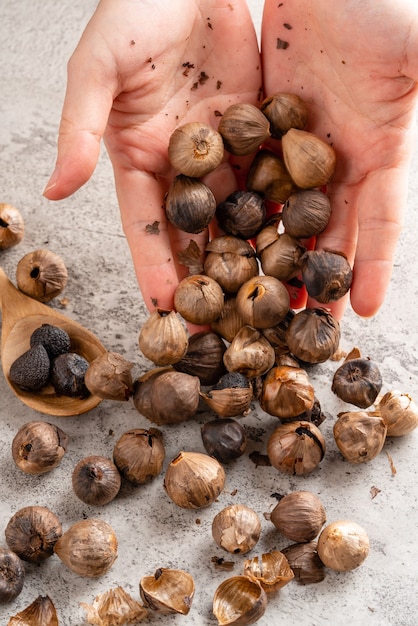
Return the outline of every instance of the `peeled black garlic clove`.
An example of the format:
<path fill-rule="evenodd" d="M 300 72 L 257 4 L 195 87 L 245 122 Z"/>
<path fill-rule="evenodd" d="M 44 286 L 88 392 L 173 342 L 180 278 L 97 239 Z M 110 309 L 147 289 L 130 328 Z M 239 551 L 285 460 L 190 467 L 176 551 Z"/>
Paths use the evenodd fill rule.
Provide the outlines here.
<path fill-rule="evenodd" d="M 276 325 L 284 319 L 289 309 L 290 299 L 288 291 L 281 281 L 271 276 L 261 275 L 248 280 L 248 281 L 241 286 L 236 296 L 236 304 L 238 312 L 245 324 L 258 329 L 263 329 Z"/>
<path fill-rule="evenodd" d="M 9 521 L 6 527 L 5 532 L 6 543 L 11 550 L 16 553 L 18 557 L 25 561 L 33 563 L 39 563 L 52 556 L 56 543 L 62 535 L 62 526 L 57 516 L 50 510 L 46 507 L 33 505 L 24 507 L 16 512 Z"/>
<path fill-rule="evenodd" d="M 330 201 L 327 195 L 321 191 L 314 189 L 305 189 L 296 191 L 288 198 L 283 207 L 282 212 L 282 222 L 286 233 L 295 238 L 308 238 L 317 235 L 323 231 L 328 224 L 331 214 L 331 206 Z"/>
<path fill-rule="evenodd" d="M 270 515 L 270 520 L 279 531 L 287 538 L 298 543 L 308 542 L 314 539 L 319 533 L 326 520 L 326 513 L 322 502 L 318 496 L 311 492 L 302 490 L 289 493 L 281 498 L 274 508 Z"/>
<path fill-rule="evenodd" d="M 145 606 L 160 614 L 166 615 L 171 614 L 176 614 L 187 615 L 191 608 L 195 591 L 195 585 L 194 580 L 191 574 L 183 570 L 162 567 L 157 569 L 153 576 L 145 576 L 141 578 L 139 586 L 140 594 Z"/>
<path fill-rule="evenodd" d="M 69 439 L 65 432 L 55 425 L 47 422 L 39 421 L 32 421 L 21 426 L 12 441 L 12 457 L 17 467 L 22 471 L 26 473 L 36 475 L 48 472 L 59 465 L 66 451 Z"/>
<path fill-rule="evenodd" d="M 368 556 L 369 552 L 369 539 L 365 530 L 356 522 L 349 520 L 339 520 L 331 523 L 326 526 L 319 535 L 317 547 L 318 555 L 325 566 L 337 571 L 350 571 L 360 566 Z"/>
<path fill-rule="evenodd" d="M 256 235 L 262 227 L 265 219 L 266 211 L 264 200 L 258 193 L 248 190 L 238 190 L 233 192 L 222 202 L 217 205 L 216 212 L 216 216 L 219 227 L 227 234 L 240 237 L 246 240 L 250 239 Z"/>
<path fill-rule="evenodd" d="M 362 410 L 363 411 L 350 411 L 339 414 L 338 418 L 334 424 L 333 429 L 334 438 L 338 448 L 343 456 L 348 462 L 356 464 L 367 462 L 375 458 L 382 450 L 386 440 L 387 430 L 386 424 L 380 415 Z"/>
<path fill-rule="evenodd" d="M 202 441 L 207 453 L 215 458 L 222 463 L 228 463 L 240 457 L 244 454 L 247 443 L 247 438 L 245 430 L 238 421 L 231 418 L 218 418 L 205 423 L 201 428 Z"/>
<path fill-rule="evenodd" d="M 145 618 L 148 614 L 147 609 L 139 602 L 132 598 L 120 585 L 96 596 L 92 605 L 80 601 L 80 606 L 84 608 L 87 614 L 86 621 L 90 624 L 97 626 L 122 626 L 125 624 L 135 624 Z"/>
<path fill-rule="evenodd" d="M 324 304 L 335 301 L 343 297 L 350 289 L 353 275 L 351 267 L 346 257 L 343 253 L 326 250 L 307 250 L 301 259 L 302 265 L 302 279 L 306 287 L 309 296 Z"/>
<path fill-rule="evenodd" d="M 410 433 L 418 427 L 418 407 L 410 395 L 397 390 L 393 390 L 384 394 L 378 404 L 378 410 L 387 427 L 387 436 L 403 436 Z"/>
<path fill-rule="evenodd" d="M 281 471 L 287 474 L 294 475 L 305 475 L 310 473 L 316 469 L 324 457 L 326 449 L 326 445 L 325 440 L 320 430 L 313 423 L 301 421 L 302 422 L 293 422 L 279 425 L 273 432 L 270 437 L 267 444 L 267 454 L 272 466 Z"/>
<path fill-rule="evenodd" d="M 30 348 L 17 358 L 11 365 L 9 373 L 9 377 L 12 382 L 22 389 L 33 391 L 38 391 L 45 386 L 48 381 L 50 370 L 50 360 L 44 347 L 40 343 Z"/>
<path fill-rule="evenodd" d="M 213 279 L 208 276 L 200 274 L 184 277 L 178 285 L 174 294 L 174 305 L 179 314 L 186 320 L 192 323 L 199 325 L 209 324 L 217 318 L 221 314 L 224 302 L 224 294 L 220 285 Z"/>
<path fill-rule="evenodd" d="M 212 522 L 212 536 L 216 544 L 223 549 L 232 554 L 243 554 L 249 552 L 257 543 L 260 537 L 261 531 L 261 523 L 258 514 L 252 509 L 242 504 L 234 504 L 224 508 L 215 515 Z"/>
<path fill-rule="evenodd" d="M 76 397 L 85 398 L 90 394 L 85 384 L 85 375 L 88 369 L 89 365 L 88 361 L 82 356 L 74 352 L 70 352 L 59 355 L 52 361 L 50 375 L 50 379 L 57 395 L 62 395 L 70 397 Z"/>
<path fill-rule="evenodd" d="M 245 560 L 243 568 L 244 574 L 258 581 L 266 593 L 271 593 L 277 591 L 283 587 L 294 578 L 294 574 L 285 555 L 280 551 L 274 550 L 267 553 L 263 553 L 260 558 L 256 556 L 250 559 Z"/>
<path fill-rule="evenodd" d="M 303 189 L 309 189 L 323 186 L 330 181 L 334 173 L 336 162 L 336 155 L 334 149 L 330 145 L 314 134 L 301 129 L 291 128 L 282 136 L 282 141 L 283 158 L 287 169 L 296 185 Z"/>
<path fill-rule="evenodd" d="M 8 622 L 7 626 L 58 626 L 59 623 L 57 613 L 53 602 L 48 595 L 44 596 L 39 595 L 31 604 L 11 618 Z"/>
<path fill-rule="evenodd" d="M 225 147 L 232 155 L 247 155 L 256 152 L 259 147 L 270 135 L 270 124 L 267 118 L 255 105 L 247 103 L 238 103 L 229 106 L 224 112 L 220 120 L 218 131 L 222 135 Z"/>
<path fill-rule="evenodd" d="M 115 464 L 123 478 L 135 486 L 141 485 L 150 481 L 161 473 L 165 457 L 165 449 L 163 441 L 163 433 L 159 430 L 154 428 L 146 429 L 139 428 L 137 429 L 132 429 L 123 433 L 116 443 L 113 450 L 113 459 Z"/>
<path fill-rule="evenodd" d="M 189 337 L 187 351 L 181 360 L 173 364 L 174 370 L 198 377 L 202 386 L 214 385 L 226 371 L 223 359 L 224 354 L 226 350 L 226 344 L 219 335 L 212 331 L 200 331 L 193 334 Z"/>
<path fill-rule="evenodd" d="M 246 181 L 246 188 L 251 191 L 258 193 L 266 200 L 280 204 L 284 204 L 288 199 L 291 194 L 295 192 L 296 187 L 285 166 L 283 161 L 280 156 L 266 149 L 260 149 L 255 156 L 249 169 Z"/>
<path fill-rule="evenodd" d="M 202 177 L 208 174 L 217 168 L 223 160 L 224 152 L 224 147 L 222 135 L 210 126 L 199 122 L 189 122 L 175 129 L 170 138 L 168 148 L 168 154 L 171 165 L 183 175 L 196 178 Z"/>
<path fill-rule="evenodd" d="M 47 324 L 42 324 L 40 327 L 34 330 L 30 338 L 30 346 L 33 347 L 39 344 L 43 345 L 48 354 L 48 355 L 51 360 L 63 353 L 70 352 L 71 348 L 71 338 L 65 330 L 55 325 Z"/>
<path fill-rule="evenodd" d="M 0 203 L 0 250 L 4 250 L 13 247 L 22 241 L 23 237 L 24 237 L 25 227 L 23 218 L 19 210 L 15 207 L 7 203 Z"/>
<path fill-rule="evenodd" d="M 270 129 L 272 137 L 279 139 L 291 128 L 304 129 L 308 120 L 308 112 L 306 104 L 299 96 L 293 93 L 277 93 L 265 98 L 260 105 L 260 109 L 268 119 L 270 123 Z"/>
<path fill-rule="evenodd" d="M 200 390 L 200 395 L 210 408 L 221 417 L 234 417 L 245 414 L 249 410 L 251 402 L 253 398 L 253 388 L 249 379 L 239 372 L 233 372 L 224 375 L 213 388 L 205 393 Z"/>
<path fill-rule="evenodd" d="M 373 404 L 377 397 L 381 389 L 383 381 L 378 364 L 367 358 L 359 357 L 355 358 L 346 359 L 342 365 L 335 371 L 332 382 L 332 391 L 343 401 L 354 405 L 360 408 L 367 408 Z"/>
<path fill-rule="evenodd" d="M 133 381 L 131 371 L 133 367 L 132 363 L 119 354 L 114 352 L 105 352 L 90 363 L 85 375 L 85 384 L 90 393 L 103 399 L 122 401 L 128 401 L 133 392 Z"/>
<path fill-rule="evenodd" d="M 168 220 L 177 228 L 182 231 L 195 234 L 202 232 L 210 223 L 215 216 L 216 208 L 216 202 L 215 197 L 209 187 L 199 180 L 180 174 L 173 179 L 170 185 L 165 198 L 165 209 Z"/>
<path fill-rule="evenodd" d="M 67 284 L 68 274 L 66 266 L 62 258 L 57 254 L 47 249 L 38 249 L 25 255 L 18 263 L 16 269 L 16 280 L 18 288 L 27 295 L 44 303 L 48 302 L 57 296 L 63 291 Z"/>
<path fill-rule="evenodd" d="M 180 507 L 188 509 L 200 509 L 211 505 L 223 490 L 225 481 L 225 472 L 222 465 L 214 457 L 198 452 L 181 451 L 170 463 L 166 470 L 164 481 L 164 487 L 169 498 Z"/>
<path fill-rule="evenodd" d="M 252 277 L 258 275 L 258 265 L 255 254 L 255 250 L 250 243 L 238 237 L 230 235 L 224 235 L 213 239 L 206 245 L 206 258 L 204 264 L 204 273 L 218 282 L 218 283 L 226 293 L 236 293 L 242 284 Z"/>
<path fill-rule="evenodd" d="M 237 575 L 226 579 L 219 585 L 215 591 L 213 599 L 213 612 L 217 620 L 218 626 L 230 626 L 235 625 L 246 626 L 256 623 L 265 613 L 267 606 L 267 594 L 259 582 L 254 578 L 244 575 Z"/>
<path fill-rule="evenodd" d="M 318 307 L 319 308 L 307 308 L 296 313 L 289 325 L 286 334 L 286 342 L 291 353 L 300 360 L 312 364 L 325 362 L 328 359 L 335 353 L 339 345 L 341 333 L 339 321 L 327 309 Z"/>
<path fill-rule="evenodd" d="M 79 499 L 84 503 L 96 506 L 101 506 L 106 504 L 113 500 L 119 492 L 121 484 L 121 477 L 115 464 L 109 459 L 105 457 L 97 455 L 91 455 L 80 460 L 75 467 L 72 473 L 72 484 L 74 492 Z"/>
<path fill-rule="evenodd" d="M 312 541 L 305 543 L 298 543 L 292 544 L 281 550 L 287 559 L 294 574 L 295 581 L 304 585 L 317 583 L 323 581 L 325 577 L 325 570 L 324 565 L 318 556 L 317 547 L 317 541 Z"/>
<path fill-rule="evenodd" d="M 10 602 L 16 598 L 20 593 L 22 591 L 25 579 L 25 570 L 24 565 L 20 558 L 10 549 L 0 547 L 0 605 L 6 603 Z"/>

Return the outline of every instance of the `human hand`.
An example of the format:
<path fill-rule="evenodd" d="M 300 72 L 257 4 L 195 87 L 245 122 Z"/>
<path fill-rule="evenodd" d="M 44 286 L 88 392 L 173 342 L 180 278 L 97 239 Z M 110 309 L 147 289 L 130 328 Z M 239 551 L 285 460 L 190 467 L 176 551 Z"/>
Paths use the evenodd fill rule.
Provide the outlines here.
<path fill-rule="evenodd" d="M 350 294 L 352 307 L 361 316 L 372 316 L 382 303 L 390 280 L 395 250 L 402 225 L 407 196 L 409 168 L 415 137 L 415 116 L 417 99 L 418 59 L 418 9 L 414 0 L 389 1 L 347 0 L 338 3 L 327 0 L 294 0 L 282 3 L 266 0 L 262 28 L 262 54 L 264 91 L 267 96 L 281 91 L 296 93 L 307 102 L 309 113 L 309 130 L 331 143 L 337 153 L 337 167 L 332 181 L 326 188 L 332 204 L 332 215 L 328 227 L 317 239 L 317 248 L 326 248 L 344 252 L 353 267 L 353 282 Z M 340 320 L 347 303 L 347 297 L 329 306 L 335 316 Z M 314 301 L 308 300 L 307 306 L 318 306 Z"/>
<path fill-rule="evenodd" d="M 205 122 L 217 129 L 219 113 L 236 101 L 256 103 L 261 87 L 261 70 L 258 46 L 250 15 L 244 0 L 228 4 L 211 0 L 173 0 L 169 2 L 151 3 L 140 0 L 101 0 L 69 62 L 67 88 L 59 133 L 57 166 L 43 194 L 51 200 L 59 200 L 72 194 L 88 180 L 95 169 L 103 136 L 112 163 L 123 226 L 130 248 L 141 291 L 147 308 L 173 309 L 173 293 L 179 280 L 188 270 L 177 262 L 177 252 L 186 248 L 192 237 L 202 249 L 208 233 L 192 236 L 168 225 L 163 206 L 164 195 L 175 173 L 168 162 L 167 150 L 170 135 L 176 127 L 188 121 Z M 226 158 L 215 172 L 204 178 L 219 202 L 238 187 L 233 170 Z M 157 221 L 158 229 L 146 229 Z"/>

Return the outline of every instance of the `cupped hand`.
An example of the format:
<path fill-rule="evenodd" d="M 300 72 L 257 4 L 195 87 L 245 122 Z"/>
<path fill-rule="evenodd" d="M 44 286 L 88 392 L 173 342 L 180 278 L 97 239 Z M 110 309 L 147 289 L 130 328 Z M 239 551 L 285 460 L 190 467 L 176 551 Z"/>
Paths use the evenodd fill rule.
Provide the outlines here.
<path fill-rule="evenodd" d="M 175 173 L 169 164 L 167 151 L 170 134 L 178 126 L 189 121 L 205 122 L 217 128 L 220 114 L 231 104 L 239 101 L 256 103 L 261 87 L 261 67 L 257 39 L 245 0 L 227 3 L 219 0 L 152 2 L 141 0 L 101 0 L 68 64 L 68 81 L 59 133 L 57 164 L 43 195 L 52 200 L 59 200 L 73 193 L 91 177 L 99 156 L 101 139 L 104 139 L 112 164 L 123 226 L 130 248 L 140 288 L 147 308 L 172 309 L 174 291 L 179 279 L 188 271 L 178 263 L 177 252 L 186 248 L 192 237 L 202 248 L 208 233 L 192 236 L 174 229 L 167 222 L 163 206 L 164 196 Z M 218 202 L 235 190 L 237 185 L 233 169 L 226 158 L 215 172 L 206 178 Z"/>
<path fill-rule="evenodd" d="M 264 89 L 266 96 L 281 91 L 298 93 L 309 106 L 309 129 L 333 145 L 337 156 L 337 166 L 332 182 L 326 187 L 332 203 L 332 215 L 329 225 L 317 241 L 317 248 L 326 248 L 344 252 L 353 266 L 353 282 L 350 296 L 353 309 L 361 316 L 372 316 L 382 304 L 390 280 L 396 246 L 402 226 L 407 197 L 409 169 L 415 138 L 418 68 L 418 10 L 415 0 L 345 0 L 341 2 L 294 0 L 281 2 L 266 0 L 262 28 L 262 57 Z M 340 319 L 347 303 L 346 297 L 331 306 L 333 313 Z M 308 300 L 308 307 L 319 304 Z"/>

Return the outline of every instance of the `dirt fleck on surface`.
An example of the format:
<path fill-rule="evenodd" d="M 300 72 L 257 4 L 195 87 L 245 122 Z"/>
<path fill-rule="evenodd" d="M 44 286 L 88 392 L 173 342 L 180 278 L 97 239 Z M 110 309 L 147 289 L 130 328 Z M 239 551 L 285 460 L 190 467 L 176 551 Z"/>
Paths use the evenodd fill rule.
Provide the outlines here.
<path fill-rule="evenodd" d="M 146 233 L 152 235 L 158 235 L 160 232 L 159 228 L 159 224 L 160 222 L 156 220 L 151 224 L 147 224 L 145 227 Z"/>

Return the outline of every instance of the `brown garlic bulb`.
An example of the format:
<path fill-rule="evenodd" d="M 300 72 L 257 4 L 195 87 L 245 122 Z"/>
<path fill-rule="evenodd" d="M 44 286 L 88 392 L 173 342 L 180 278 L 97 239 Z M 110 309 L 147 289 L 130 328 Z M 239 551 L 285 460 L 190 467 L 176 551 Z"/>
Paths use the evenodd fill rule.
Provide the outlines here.
<path fill-rule="evenodd" d="M 334 373 L 332 384 L 332 390 L 339 398 L 345 402 L 353 404 L 360 408 L 366 408 L 372 405 L 376 399 L 381 389 L 383 382 L 379 367 L 373 360 L 361 357 L 355 358 L 350 358 L 345 360 Z"/>
<path fill-rule="evenodd" d="M 167 468 L 164 480 L 164 487 L 169 498 L 178 506 L 188 509 L 198 509 L 206 507 L 213 503 L 223 490 L 225 481 L 225 472 L 222 465 L 215 459 L 203 453 L 182 451 L 171 461 Z"/>
<path fill-rule="evenodd" d="M 287 330 L 286 337 L 287 344 L 290 351 L 294 356 L 302 361 L 309 363 L 319 363 L 324 362 L 334 354 L 339 345 L 341 332 L 338 320 L 334 318 L 330 311 L 320 307 L 304 309 L 298 312 L 291 321 Z"/>
<path fill-rule="evenodd" d="M 117 557 L 118 543 L 115 533 L 110 524 L 102 520 L 91 518 L 76 521 L 60 538 L 55 544 L 54 551 L 64 564 L 72 571 L 81 576 L 93 578 L 102 576 L 110 569 Z"/>
<path fill-rule="evenodd" d="M 330 201 L 327 195 L 321 191 L 314 189 L 306 189 L 295 192 L 288 198 L 283 207 L 282 214 L 282 220 L 285 231 L 291 236 L 297 238 L 308 238 L 317 235 L 323 231 L 327 225 L 331 215 L 331 206 Z"/>
<path fill-rule="evenodd" d="M 244 326 L 244 322 L 237 310 L 235 296 L 229 296 L 227 295 L 224 301 L 224 305 L 220 314 L 211 324 L 211 327 L 214 332 L 230 343 L 241 327 Z"/>
<path fill-rule="evenodd" d="M 223 358 L 225 366 L 229 372 L 238 372 L 249 378 L 254 378 L 264 374 L 273 367 L 275 360 L 275 353 L 274 349 L 265 337 L 256 329 L 246 325 L 239 330 L 226 350 Z"/>
<path fill-rule="evenodd" d="M 339 414 L 338 418 L 334 424 L 333 429 L 334 438 L 338 448 L 343 456 L 348 462 L 356 464 L 367 462 L 375 458 L 382 450 L 386 439 L 387 427 L 384 421 L 380 415 L 374 415 L 370 412 L 364 411 L 351 411 Z"/>
<path fill-rule="evenodd" d="M 66 266 L 62 258 L 57 254 L 47 249 L 38 249 L 27 254 L 19 260 L 16 270 L 16 279 L 18 288 L 27 295 L 44 303 L 48 302 L 57 296 L 63 291 L 67 284 L 68 274 Z"/>
<path fill-rule="evenodd" d="M 214 331 L 201 331 L 195 333 L 189 337 L 188 346 L 186 353 L 182 359 L 173 365 L 174 369 L 181 372 L 198 377 L 202 386 L 215 384 L 226 371 L 223 359 L 224 354 L 226 350 L 226 345 L 222 339 Z"/>
<path fill-rule="evenodd" d="M 139 602 L 134 600 L 120 585 L 96 596 L 92 605 L 80 601 L 80 606 L 86 610 L 86 621 L 90 624 L 104 626 L 122 626 L 127 623 L 137 623 L 146 617 L 148 613 L 147 609 Z"/>
<path fill-rule="evenodd" d="M 299 543 L 293 544 L 281 550 L 287 559 L 294 574 L 294 580 L 300 584 L 313 584 L 323 581 L 325 577 L 325 568 L 317 553 L 317 541 L 312 541 L 305 543 Z"/>
<path fill-rule="evenodd" d="M 263 329 L 276 325 L 284 319 L 289 309 L 290 301 L 289 293 L 281 281 L 271 276 L 260 275 L 249 280 L 241 286 L 236 296 L 236 304 L 238 312 L 246 324 L 258 329 Z"/>
<path fill-rule="evenodd" d="M 72 474 L 72 484 L 74 492 L 81 501 L 89 505 L 100 506 L 107 504 L 115 498 L 119 491 L 121 486 L 121 477 L 115 464 L 109 459 L 105 457 L 97 455 L 91 455 L 80 460 L 75 467 Z"/>
<path fill-rule="evenodd" d="M 309 296 L 324 304 L 335 301 L 343 297 L 349 290 L 351 286 L 353 274 L 351 267 L 345 255 L 339 252 L 334 252 L 330 250 L 307 250 L 302 258 L 302 279 L 306 287 Z"/>
<path fill-rule="evenodd" d="M 310 473 L 317 468 L 324 456 L 326 449 L 326 445 L 325 440 L 319 428 L 309 422 L 302 421 L 298 422 L 293 422 L 279 425 L 273 432 L 270 437 L 267 444 L 267 454 L 272 466 L 281 471 L 287 474 L 294 475 L 305 475 Z"/>
<path fill-rule="evenodd" d="M 123 478 L 135 486 L 141 485 L 151 481 L 154 478 L 161 473 L 165 457 L 165 449 L 163 439 L 163 433 L 159 430 L 154 428 L 146 429 L 137 428 L 127 431 L 121 436 L 114 446 L 113 455 L 113 459 L 115 464 Z"/>
<path fill-rule="evenodd" d="M 25 229 L 23 217 L 17 208 L 7 203 L 0 203 L 0 250 L 8 249 L 20 243 L 24 236 Z"/>
<path fill-rule="evenodd" d="M 261 523 L 258 514 L 253 510 L 245 505 L 239 504 L 234 504 L 224 508 L 215 515 L 212 522 L 212 537 L 217 545 L 232 554 L 243 554 L 250 551 L 257 543 L 260 537 L 261 531 Z"/>
<path fill-rule="evenodd" d="M 277 155 L 266 149 L 261 149 L 256 154 L 249 169 L 246 180 L 246 188 L 251 191 L 257 192 L 266 200 L 280 204 L 284 204 L 288 199 L 291 194 L 295 192 L 296 187 L 286 168 L 282 159 Z"/>
<path fill-rule="evenodd" d="M 197 178 L 202 177 L 216 169 L 223 159 L 224 152 L 224 148 L 222 136 L 214 129 L 208 125 L 198 122 L 189 122 L 177 128 L 170 136 L 168 148 L 168 155 L 171 165 L 183 175 Z"/>
<path fill-rule="evenodd" d="M 148 419 L 158 425 L 179 423 L 191 419 L 196 413 L 199 403 L 200 382 L 199 377 L 173 370 L 157 372 L 152 376 L 148 376 L 135 382 L 133 399 L 136 409 Z"/>
<path fill-rule="evenodd" d="M 306 103 L 297 95 L 293 93 L 279 93 L 266 97 L 261 104 L 260 109 L 268 119 L 270 123 L 270 129 L 272 137 L 279 139 L 291 128 L 304 129 L 308 120 L 308 113 Z"/>
<path fill-rule="evenodd" d="M 213 599 L 213 612 L 217 620 L 218 626 L 246 626 L 256 623 L 265 613 L 267 606 L 267 594 L 259 582 L 254 578 L 244 575 L 240 575 L 227 578 L 217 587 Z"/>
<path fill-rule="evenodd" d="M 418 427 L 418 407 L 410 395 L 397 390 L 393 390 L 384 394 L 378 404 L 378 410 L 387 427 L 387 436 L 403 436 L 410 433 Z"/>
<path fill-rule="evenodd" d="M 262 330 L 263 335 L 267 338 L 275 350 L 276 355 L 276 359 L 280 359 L 283 355 L 287 355 L 287 358 L 292 358 L 292 365 L 299 366 L 299 362 L 289 354 L 289 348 L 288 348 L 286 335 L 288 326 L 295 315 L 295 312 L 291 309 L 289 309 L 285 317 L 281 322 L 271 327 L 263 329 Z M 291 363 L 282 363 L 286 365 Z M 278 364 L 280 364 L 278 360 Z"/>
<path fill-rule="evenodd" d="M 65 432 L 55 425 L 47 422 L 39 421 L 32 421 L 21 426 L 12 441 L 12 457 L 17 467 L 22 471 L 26 473 L 35 475 L 42 474 L 49 471 L 58 466 L 66 451 L 69 439 Z"/>
<path fill-rule="evenodd" d="M 172 181 L 165 197 L 165 209 L 168 220 L 177 228 L 182 231 L 194 234 L 202 232 L 210 223 L 215 216 L 216 208 L 216 200 L 214 195 L 207 185 L 200 180 L 179 174 Z"/>
<path fill-rule="evenodd" d="M 319 533 L 326 520 L 326 514 L 325 509 L 319 497 L 313 493 L 308 491 L 294 491 L 282 497 L 272 511 L 270 516 L 270 520 L 279 531 L 287 538 L 298 543 L 308 542 L 314 539 Z"/>
<path fill-rule="evenodd" d="M 161 567 L 156 570 L 153 576 L 145 576 L 141 578 L 139 586 L 140 594 L 145 606 L 162 615 L 175 614 L 187 615 L 191 608 L 195 591 L 195 585 L 194 580 L 191 574 L 183 570 Z"/>
<path fill-rule="evenodd" d="M 270 370 L 265 377 L 260 398 L 260 406 L 266 412 L 277 417 L 285 419 L 296 417 L 313 406 L 315 395 L 314 389 L 308 375 L 304 369 L 298 367 L 282 365 L 278 365 Z"/>
<path fill-rule="evenodd" d="M 172 364 L 181 360 L 186 353 L 188 345 L 188 338 L 186 330 L 175 311 L 169 311 L 161 309 L 157 309 L 151 313 L 141 328 L 138 339 L 139 347 L 144 356 L 157 365 L 162 366 Z"/>
<path fill-rule="evenodd" d="M 12 550 L 0 547 L 0 605 L 6 603 L 10 602 L 16 598 L 20 593 L 22 591 L 25 579 L 25 569 L 22 561 Z"/>
<path fill-rule="evenodd" d="M 258 234 L 256 242 L 257 252 L 261 265 L 264 274 L 272 276 L 281 281 L 287 281 L 301 273 L 302 266 L 302 259 L 306 249 L 299 240 L 286 233 L 279 233 L 275 225 L 268 225 Z"/>
<path fill-rule="evenodd" d="M 16 512 L 9 521 L 5 530 L 5 536 L 7 545 L 21 560 L 33 563 L 39 563 L 52 556 L 56 543 L 62 535 L 62 527 L 60 522 L 56 515 L 46 507 L 33 505 L 24 507 Z"/>
<path fill-rule="evenodd" d="M 238 421 L 231 418 L 218 418 L 202 424 L 201 431 L 201 435 L 203 444 L 207 453 L 222 463 L 227 463 L 240 457 L 244 454 L 247 443 L 247 436 L 245 430 Z"/>
<path fill-rule="evenodd" d="M 277 591 L 283 587 L 294 578 L 294 574 L 285 555 L 280 551 L 274 550 L 267 553 L 263 553 L 260 558 L 256 556 L 250 559 L 245 560 L 243 568 L 244 574 L 258 581 L 267 594 Z"/>
<path fill-rule="evenodd" d="M 48 595 L 44 596 L 39 595 L 33 602 L 24 609 L 9 619 L 7 626 L 58 626 L 59 623 L 57 613 L 54 604 Z"/>
<path fill-rule="evenodd" d="M 208 276 L 199 274 L 188 276 L 181 280 L 174 293 L 174 305 L 179 314 L 186 320 L 192 323 L 199 325 L 209 324 L 217 318 L 221 314 L 224 302 L 224 295 L 221 286 L 213 279 Z"/>
<path fill-rule="evenodd" d="M 324 528 L 319 536 L 317 548 L 318 554 L 325 566 L 337 571 L 350 571 L 360 566 L 368 556 L 369 552 L 369 539 L 365 530 L 356 522 L 349 520 L 339 520 L 331 523 Z"/>
<path fill-rule="evenodd" d="M 216 216 L 218 224 L 221 230 L 230 235 L 237 236 L 246 240 L 253 238 L 263 226 L 265 220 L 266 210 L 265 204 L 263 199 L 258 193 L 248 190 L 238 190 L 233 192 L 222 202 L 217 205 L 216 212 Z"/>
<path fill-rule="evenodd" d="M 251 402 L 253 398 L 253 388 L 251 383 L 247 377 L 238 372 L 224 374 L 215 386 L 206 393 L 201 391 L 200 395 L 210 408 L 221 417 L 234 417 L 245 414 L 249 410 Z"/>
<path fill-rule="evenodd" d="M 242 284 L 252 277 L 258 275 L 258 265 L 255 254 L 255 250 L 250 243 L 238 237 L 230 235 L 225 235 L 214 238 L 207 244 L 206 249 L 207 254 L 204 264 L 204 271 L 206 275 L 216 280 L 223 290 L 228 293 L 236 293 Z"/>
<path fill-rule="evenodd" d="M 267 118 L 255 105 L 247 103 L 237 103 L 229 106 L 224 112 L 220 120 L 218 131 L 222 135 L 225 147 L 232 155 L 247 155 L 256 152 L 258 148 L 270 135 L 270 124 Z"/>
<path fill-rule="evenodd" d="M 304 130 L 291 128 L 282 137 L 282 142 L 283 158 L 287 169 L 296 185 L 303 189 L 313 188 L 322 186 L 330 181 L 334 173 L 336 162 L 336 155 L 333 147 L 315 135 Z"/>
<path fill-rule="evenodd" d="M 133 364 L 118 353 L 107 351 L 95 359 L 90 363 L 85 375 L 85 384 L 91 394 L 104 399 L 120 401 L 128 401 L 133 392 L 133 381 L 131 372 Z"/>

